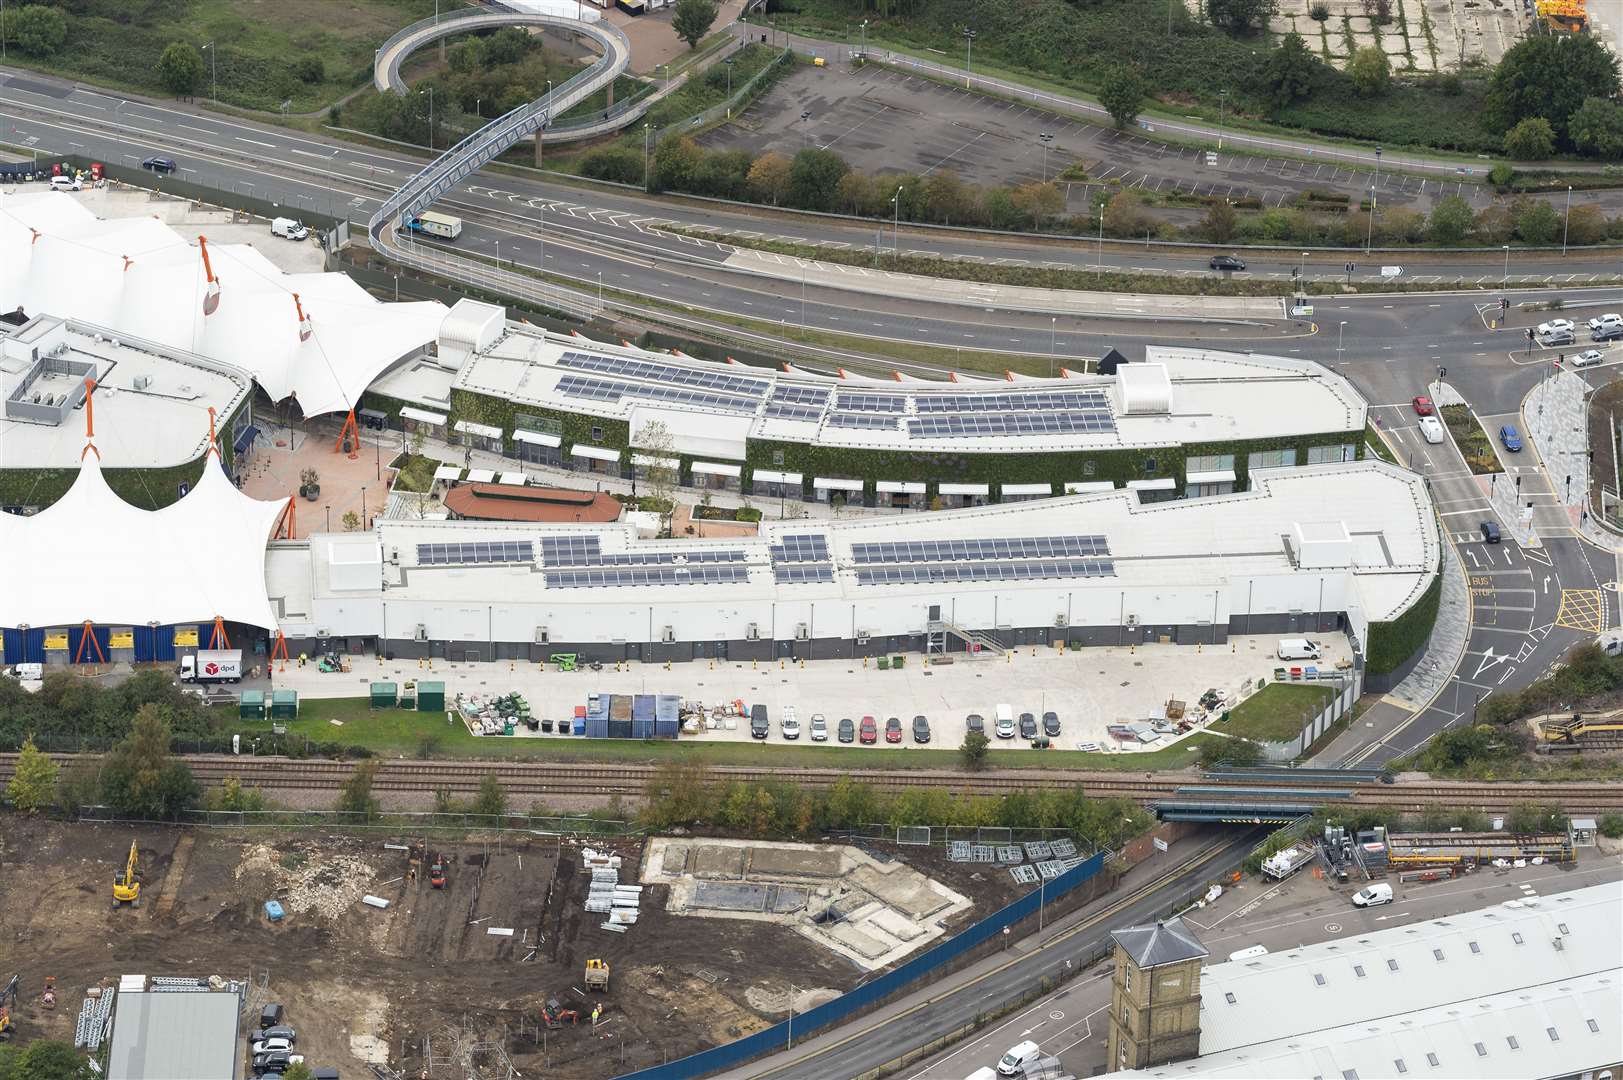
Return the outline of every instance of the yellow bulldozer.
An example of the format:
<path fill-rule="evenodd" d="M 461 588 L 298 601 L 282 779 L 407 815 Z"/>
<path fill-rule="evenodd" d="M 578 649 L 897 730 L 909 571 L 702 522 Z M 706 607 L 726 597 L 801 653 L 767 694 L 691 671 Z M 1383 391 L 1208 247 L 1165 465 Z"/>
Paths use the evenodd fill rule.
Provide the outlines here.
<path fill-rule="evenodd" d="M 138 842 L 132 839 L 125 868 L 115 874 L 113 886 L 113 906 L 116 908 L 127 903 L 132 907 L 139 907 L 141 890 L 141 882 L 138 864 Z"/>
<path fill-rule="evenodd" d="M 588 992 L 595 991 L 608 992 L 610 984 L 610 967 L 604 960 L 593 958 L 586 961 L 584 972 L 585 985 Z"/>

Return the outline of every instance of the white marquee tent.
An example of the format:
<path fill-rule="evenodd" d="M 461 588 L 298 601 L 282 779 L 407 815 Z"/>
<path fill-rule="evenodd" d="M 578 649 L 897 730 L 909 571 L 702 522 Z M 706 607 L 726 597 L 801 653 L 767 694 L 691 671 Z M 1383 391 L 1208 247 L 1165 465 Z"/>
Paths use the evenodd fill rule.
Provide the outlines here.
<path fill-rule="evenodd" d="M 111 626 L 208 622 L 214 618 L 273 630 L 277 625 L 265 584 L 265 548 L 285 504 L 255 500 L 237 489 L 211 455 L 195 488 L 177 502 L 154 512 L 127 504 L 108 487 L 95 452 L 86 453 L 72 487 L 59 501 L 29 518 L 0 513 L 0 564 L 8 568 L 6 589 L 0 595 L 0 624 L 7 626 L 55 627 L 91 623 Z"/>
<path fill-rule="evenodd" d="M 220 288 L 218 309 L 206 317 L 202 308 L 208 282 L 199 245 L 156 218 L 99 219 L 75 199 L 52 191 L 11 194 L 0 199 L 0 308 L 83 320 L 128 336 L 187 351 L 247 370 L 275 401 L 293 394 L 307 417 L 354 408 L 365 388 L 394 363 L 434 340 L 448 309 L 438 302 L 382 303 L 344 274 L 286 274 L 249 244 L 209 244 L 207 253 Z M 312 331 L 304 340 L 293 294 L 297 294 Z"/>

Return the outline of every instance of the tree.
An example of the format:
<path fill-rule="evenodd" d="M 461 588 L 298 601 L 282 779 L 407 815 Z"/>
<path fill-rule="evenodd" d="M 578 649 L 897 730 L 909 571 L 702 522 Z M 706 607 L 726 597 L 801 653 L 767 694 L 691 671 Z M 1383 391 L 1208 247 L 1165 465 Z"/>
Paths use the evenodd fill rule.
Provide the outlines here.
<path fill-rule="evenodd" d="M 1213 243 L 1226 244 L 1231 240 L 1234 234 L 1237 221 L 1237 213 L 1228 201 L 1213 201 L 1209 206 L 1203 223 L 1207 236 Z"/>
<path fill-rule="evenodd" d="M 671 513 L 674 509 L 673 497 L 679 477 L 678 471 L 666 462 L 676 460 L 673 437 L 664 421 L 651 420 L 638 429 L 635 444 L 636 448 L 645 451 L 650 463 L 636 467 L 643 470 L 641 480 L 647 495 L 661 504 L 659 510 L 662 532 L 669 530 Z"/>
<path fill-rule="evenodd" d="M 1203 765 L 1226 764 L 1241 766 L 1258 764 L 1265 758 L 1261 746 L 1253 741 L 1241 738 L 1223 738 L 1221 739 L 1209 739 L 1202 744 L 1200 752 L 1200 760 Z"/>
<path fill-rule="evenodd" d="M 505 791 L 499 779 L 492 773 L 486 773 L 481 779 L 472 807 L 473 813 L 490 817 L 500 817 L 506 814 L 507 807 L 507 799 Z"/>
<path fill-rule="evenodd" d="M 1519 835 L 1565 832 L 1566 819 L 1558 807 L 1533 803 L 1519 803 L 1512 806 L 1505 823 L 1507 832 Z"/>
<path fill-rule="evenodd" d="M 1309 96 L 1322 67 L 1322 61 L 1309 49 L 1301 35 L 1293 31 L 1285 35 L 1279 46 L 1270 53 L 1264 66 L 1263 79 L 1273 105 L 1276 110 Z"/>
<path fill-rule="evenodd" d="M 748 187 L 757 200 L 767 202 L 775 206 L 780 204 L 788 189 L 790 162 L 786 156 L 774 151 L 762 155 L 753 162 L 747 174 Z"/>
<path fill-rule="evenodd" d="M 1053 182 L 1042 183 L 1032 182 L 1021 186 L 1014 191 L 1012 197 L 1015 205 L 1022 213 L 1031 218 L 1034 229 L 1041 229 L 1044 220 L 1062 211 L 1064 206 L 1064 197 Z"/>
<path fill-rule="evenodd" d="M 1355 90 L 1360 96 L 1371 97 L 1385 93 L 1390 83 L 1390 62 L 1385 52 L 1378 46 L 1368 46 L 1357 49 L 1350 58 L 1347 69 Z"/>
<path fill-rule="evenodd" d="M 1460 242 L 1468 235 L 1474 222 L 1474 214 L 1468 202 L 1459 195 L 1443 197 L 1433 208 L 1428 225 L 1429 237 L 1435 244 L 1454 244 Z"/>
<path fill-rule="evenodd" d="M 1099 98 L 1118 129 L 1124 129 L 1135 121 L 1147 95 L 1147 87 L 1138 70 L 1130 65 L 1118 65 L 1106 73 L 1099 89 Z"/>
<path fill-rule="evenodd" d="M 283 1080 L 314 1080 L 314 1074 L 310 1067 L 303 1062 L 296 1062 L 280 1070 Z"/>
<path fill-rule="evenodd" d="M 949 225 L 956 221 L 963 225 L 970 215 L 975 204 L 972 188 L 966 185 L 954 170 L 944 169 L 933 173 L 926 182 L 926 195 L 930 219 Z"/>
<path fill-rule="evenodd" d="M 789 169 L 787 198 L 790 204 L 803 209 L 822 211 L 832 210 L 835 205 L 839 181 L 850 171 L 849 164 L 837 153 L 829 149 L 807 148 L 796 153 Z"/>
<path fill-rule="evenodd" d="M 717 4 L 711 0 L 677 0 L 672 14 L 672 27 L 677 36 L 695 49 L 710 29 L 718 14 Z"/>
<path fill-rule="evenodd" d="M 173 94 L 182 97 L 193 95 L 202 80 L 205 72 L 203 59 L 199 50 L 189 43 L 177 41 L 169 44 L 160 56 L 157 67 L 157 73 L 160 83 Z"/>
<path fill-rule="evenodd" d="M 1606 239 L 1607 225 L 1601 209 L 1592 203 L 1573 207 L 1567 216 L 1566 231 L 1568 243 L 1578 246 L 1602 243 Z"/>
<path fill-rule="evenodd" d="M 654 152 L 651 185 L 653 191 L 673 190 L 684 191 L 691 190 L 691 182 L 703 155 L 702 151 L 691 137 L 683 136 L 665 139 Z"/>
<path fill-rule="evenodd" d="M 497 31 L 483 40 L 482 46 L 484 66 L 488 68 L 515 64 L 524 59 L 534 43 L 534 39 L 525 29 L 515 26 L 509 26 Z"/>
<path fill-rule="evenodd" d="M 8 39 L 15 42 L 20 49 L 31 56 L 43 57 L 56 53 L 66 41 L 67 25 L 65 13 L 57 7 L 33 4 L 15 9 L 7 18 Z"/>
<path fill-rule="evenodd" d="M 340 811 L 357 814 L 369 819 L 378 813 L 379 803 L 372 791 L 380 763 L 374 758 L 367 758 L 358 763 L 348 779 L 343 782 L 336 808 Z"/>
<path fill-rule="evenodd" d="M 474 37 L 465 40 L 448 50 L 448 64 L 453 73 L 465 75 L 475 74 L 484 68 L 484 53 L 481 39 Z"/>
<path fill-rule="evenodd" d="M 13 777 L 7 786 L 7 797 L 16 809 L 32 816 L 41 808 L 48 805 L 54 793 L 58 774 L 58 766 L 51 758 L 38 750 L 31 735 L 23 744 L 14 769 Z"/>
<path fill-rule="evenodd" d="M 1484 121 L 1491 130 L 1508 131 L 1526 117 L 1542 117 L 1549 121 L 1558 140 L 1566 141 L 1568 120 L 1588 98 L 1615 99 L 1619 93 L 1619 62 L 1598 35 L 1559 35 L 1541 34 L 1526 38 L 1505 53 L 1492 74 L 1484 106 Z"/>
<path fill-rule="evenodd" d="M 1265 27 L 1268 21 L 1277 11 L 1277 0 L 1206 0 L 1207 17 L 1213 25 L 1237 33 L 1251 33 L 1259 31 Z"/>
<path fill-rule="evenodd" d="M 678 826 L 692 826 L 715 815 L 715 795 L 706 766 L 696 761 L 666 760 L 656 767 L 646 784 L 643 808 L 638 815 L 646 827 L 662 831 Z"/>
<path fill-rule="evenodd" d="M 0 1080 L 89 1080 L 101 1074 L 92 1071 L 80 1053 L 70 1043 L 36 1038 L 24 1048 L 0 1047 Z"/>
<path fill-rule="evenodd" d="M 105 763 L 102 776 L 103 793 L 109 805 L 122 814 L 149 819 L 171 819 L 193 804 L 200 792 L 187 764 L 170 757 L 171 727 L 164 713 L 157 705 L 148 703 L 136 711 L 129 735 L 112 750 Z"/>
<path fill-rule="evenodd" d="M 1548 158 L 1554 152 L 1555 134 L 1550 122 L 1542 117 L 1529 117 L 1518 122 L 1503 138 L 1503 148 L 1507 156 L 1519 161 L 1536 161 Z"/>
<path fill-rule="evenodd" d="M 983 732 L 971 730 L 966 733 L 959 749 L 960 758 L 963 768 L 967 771 L 979 771 L 984 768 L 987 762 L 990 740 Z"/>
<path fill-rule="evenodd" d="M 1517 233 L 1524 242 L 1537 245 L 1551 243 L 1559 236 L 1562 224 L 1561 214 L 1547 201 L 1527 199 L 1515 209 Z"/>
<path fill-rule="evenodd" d="M 1623 160 L 1623 103 L 1593 97 L 1585 99 L 1581 107 L 1569 117 L 1568 126 L 1569 137 L 1575 149 L 1584 154 L 1606 160 Z"/>

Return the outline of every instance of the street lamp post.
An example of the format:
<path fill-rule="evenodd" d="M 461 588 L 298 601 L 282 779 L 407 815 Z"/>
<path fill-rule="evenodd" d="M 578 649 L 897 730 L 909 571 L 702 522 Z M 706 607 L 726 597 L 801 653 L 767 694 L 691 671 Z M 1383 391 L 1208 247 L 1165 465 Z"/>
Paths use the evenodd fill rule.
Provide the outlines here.
<path fill-rule="evenodd" d="M 495 247 L 496 255 L 495 260 L 497 269 L 499 270 L 501 266 L 500 248 L 501 244 L 500 240 L 495 240 Z"/>
<path fill-rule="evenodd" d="M 211 84 L 211 99 L 218 103 L 217 88 L 217 65 L 216 61 L 217 53 L 214 40 L 203 45 L 203 49 L 210 50 Z"/>
<path fill-rule="evenodd" d="M 1375 150 L 1375 172 L 1372 187 L 1378 185 L 1379 179 L 1379 170 L 1383 151 L 1382 147 L 1377 146 Z"/>
<path fill-rule="evenodd" d="M 861 41 L 859 54 L 865 60 L 866 49 L 865 48 L 865 38 L 866 28 L 869 20 L 865 19 L 861 23 Z"/>
<path fill-rule="evenodd" d="M 1568 185 L 1566 195 L 1566 205 L 1564 217 L 1563 232 L 1563 244 L 1562 251 L 1563 257 L 1566 255 L 1568 243 L 1568 233 L 1570 222 L 1570 210 L 1572 189 L 1571 185 Z"/>
<path fill-rule="evenodd" d="M 429 86 L 419 91 L 419 94 L 427 94 L 429 103 L 428 120 L 428 147 L 431 151 L 435 148 L 434 129 L 433 86 Z"/>
<path fill-rule="evenodd" d="M 1366 254 L 1370 251 L 1372 247 L 1373 222 L 1377 213 L 1378 203 L 1378 198 L 1375 187 L 1373 185 L 1370 189 L 1371 206 L 1368 221 L 1366 240 Z"/>
<path fill-rule="evenodd" d="M 1098 262 L 1096 268 L 1098 275 L 1102 277 L 1103 266 L 1102 259 L 1102 232 L 1107 202 L 1102 196 L 1099 203 L 1097 253 Z"/>
<path fill-rule="evenodd" d="M 361 493 L 361 506 L 362 512 L 360 517 L 361 529 L 365 531 L 367 518 L 366 511 L 366 494 L 367 488 L 363 484 L 360 489 Z"/>
<path fill-rule="evenodd" d="M 1225 89 L 1220 91 L 1220 117 L 1217 143 L 1217 147 L 1220 151 L 1222 147 L 1222 131 L 1223 125 L 1226 115 L 1226 99 L 1228 91 Z"/>
<path fill-rule="evenodd" d="M 597 275 L 598 279 L 598 299 L 599 309 L 601 310 L 603 306 L 603 288 L 602 271 L 598 271 Z"/>
<path fill-rule="evenodd" d="M 645 192 L 651 191 L 650 175 L 649 170 L 649 150 L 650 124 L 645 121 L 644 128 L 645 137 L 644 156 L 644 170 Z"/>
<path fill-rule="evenodd" d="M 972 29 L 965 28 L 963 32 L 966 40 L 966 89 L 971 89 L 971 65 L 972 45 L 977 32 Z"/>
<path fill-rule="evenodd" d="M 803 110 L 800 116 L 802 135 L 803 149 L 809 148 L 808 123 L 811 114 L 809 110 Z"/>
<path fill-rule="evenodd" d="M 899 261 L 899 198 L 905 186 L 899 185 L 892 199 L 893 205 L 893 259 Z"/>
<path fill-rule="evenodd" d="M 1347 322 L 1344 320 L 1339 322 L 1338 333 L 1337 356 L 1339 362 L 1343 349 L 1344 332 Z"/>
<path fill-rule="evenodd" d="M 1050 377 L 1054 377 L 1055 367 L 1055 359 L 1057 340 L 1057 316 L 1051 316 L 1051 338 L 1050 361 Z"/>
<path fill-rule="evenodd" d="M 1041 132 L 1038 137 L 1043 146 L 1043 156 L 1042 179 L 1045 183 L 1047 179 L 1046 174 L 1046 167 L 1049 149 L 1055 138 L 1054 133 L 1045 132 Z"/>
<path fill-rule="evenodd" d="M 1510 249 L 1510 244 L 1503 245 L 1504 255 L 1504 267 L 1502 285 L 1502 289 L 1508 289 L 1508 265 Z"/>

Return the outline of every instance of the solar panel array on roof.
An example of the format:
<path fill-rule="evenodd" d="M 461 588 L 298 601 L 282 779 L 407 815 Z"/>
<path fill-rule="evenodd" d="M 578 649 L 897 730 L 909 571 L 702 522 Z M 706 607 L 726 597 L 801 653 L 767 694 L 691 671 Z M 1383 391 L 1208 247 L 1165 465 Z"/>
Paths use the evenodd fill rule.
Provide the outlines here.
<path fill-rule="evenodd" d="M 821 407 L 808 405 L 779 403 L 769 401 L 763 411 L 765 417 L 815 423 L 821 419 L 823 411 Z"/>
<path fill-rule="evenodd" d="M 691 405 L 753 413 L 759 400 L 696 389 L 676 388 L 643 383 L 635 383 L 573 375 L 565 375 L 558 380 L 557 388 L 560 393 L 570 396 L 603 401 L 617 401 L 622 397 L 631 397 L 681 405 Z"/>
<path fill-rule="evenodd" d="M 773 388 L 769 402 L 804 404 L 822 406 L 826 404 L 831 391 L 827 388 L 779 384 Z"/>
<path fill-rule="evenodd" d="M 745 561 L 744 552 L 735 550 L 721 551 L 697 551 L 689 553 L 659 552 L 580 556 L 553 565 L 576 567 L 597 567 L 687 565 L 701 563 L 736 563 Z"/>
<path fill-rule="evenodd" d="M 863 543 L 852 544 L 853 560 L 859 564 L 1036 558 L 1063 558 L 1109 554 L 1106 537 L 1094 535 L 1063 535 L 1038 537 Z"/>
<path fill-rule="evenodd" d="M 1114 422 L 1108 409 L 1085 411 L 1017 413 L 935 413 L 907 420 L 908 434 L 913 438 L 958 438 L 1009 435 L 1024 435 L 1109 432 L 1115 430 Z"/>
<path fill-rule="evenodd" d="M 827 423 L 829 427 L 851 429 L 892 430 L 896 428 L 896 416 L 876 413 L 852 413 L 832 412 L 827 415 Z"/>
<path fill-rule="evenodd" d="M 906 395 L 860 392 L 842 390 L 835 397 L 834 408 L 852 411 L 902 413 L 906 408 Z"/>
<path fill-rule="evenodd" d="M 779 584 L 827 583 L 833 581 L 833 569 L 831 564 L 805 564 L 778 566 L 773 567 L 774 579 Z"/>
<path fill-rule="evenodd" d="M 744 583 L 748 581 L 748 568 L 740 564 L 723 565 L 704 564 L 692 566 L 665 566 L 638 568 L 583 569 L 560 569 L 547 571 L 547 585 L 554 588 L 608 587 L 624 586 Z"/>
<path fill-rule="evenodd" d="M 1107 559 L 1077 559 L 1073 560 L 1008 562 L 965 562 L 857 567 L 857 584 L 862 585 L 934 582 L 1114 576 L 1113 563 Z"/>
<path fill-rule="evenodd" d="M 520 541 L 509 541 L 433 544 L 417 544 L 417 562 L 421 566 L 528 562 L 533 560 L 533 549 L 530 540 Z"/>
<path fill-rule="evenodd" d="M 541 542 L 542 561 L 544 566 L 567 565 L 585 556 L 597 556 L 600 552 L 600 542 L 598 537 L 585 535 L 569 535 L 557 537 L 542 537 Z"/>
<path fill-rule="evenodd" d="M 915 394 L 916 411 L 920 413 L 940 413 L 993 411 L 998 412 L 1025 410 L 1048 411 L 1079 409 L 1108 409 L 1108 402 L 1104 392 L 1093 390 L 1066 389 L 1050 391 L 1025 391 L 972 394 L 962 393 Z"/>
<path fill-rule="evenodd" d="M 773 566 L 774 580 L 780 584 L 796 584 L 832 582 L 833 570 L 826 536 L 822 534 L 790 534 L 780 537 L 779 543 L 769 549 Z"/>
<path fill-rule="evenodd" d="M 765 393 L 770 384 L 765 380 L 740 376 L 728 373 L 699 370 L 677 365 L 632 358 L 601 356 L 566 350 L 559 359 L 559 366 L 661 382 L 677 386 L 693 387 L 735 394 L 758 395 Z"/>

